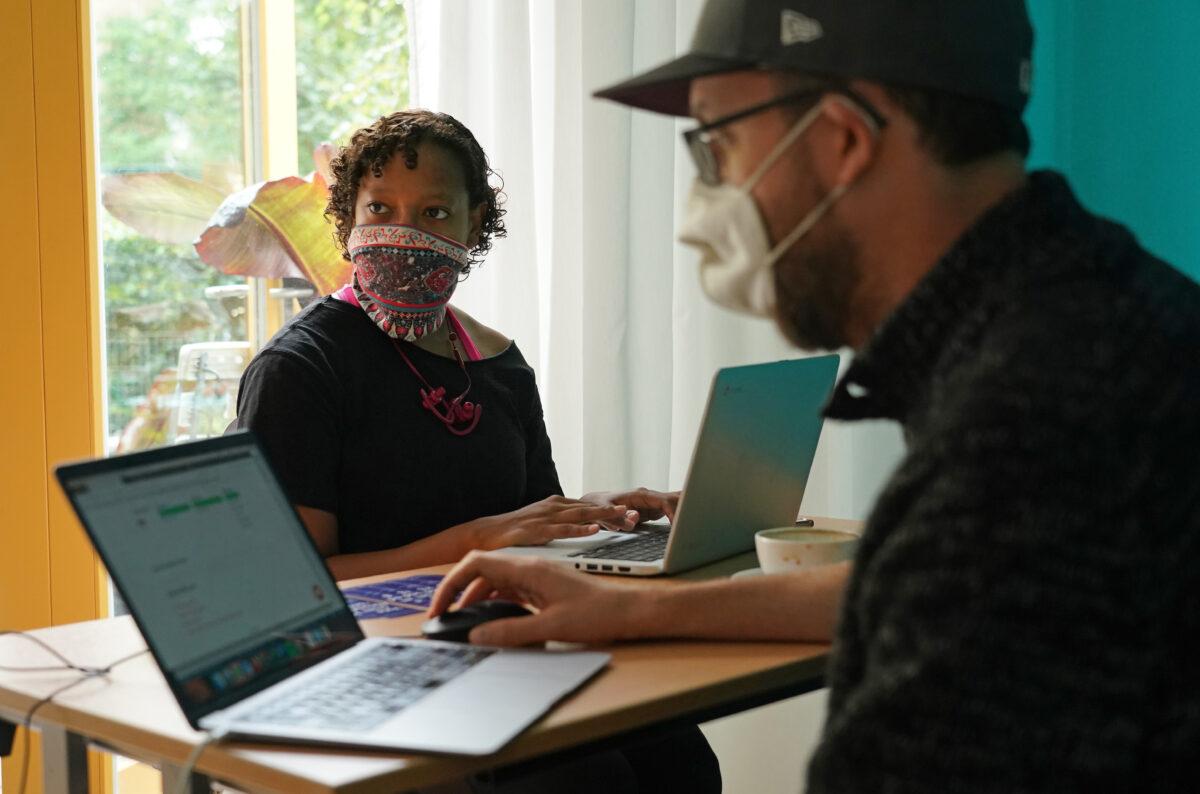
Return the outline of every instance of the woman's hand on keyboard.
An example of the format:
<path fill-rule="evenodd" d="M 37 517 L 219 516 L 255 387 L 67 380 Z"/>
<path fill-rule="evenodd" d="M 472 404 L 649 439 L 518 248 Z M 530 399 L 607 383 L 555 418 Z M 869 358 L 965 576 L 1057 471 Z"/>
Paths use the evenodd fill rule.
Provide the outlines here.
<path fill-rule="evenodd" d="M 469 529 L 473 537 L 468 548 L 490 550 L 513 546 L 542 545 L 552 540 L 585 536 L 595 534 L 601 528 L 623 527 L 628 520 L 629 509 L 619 504 L 601 504 L 558 496 L 552 496 L 508 513 L 478 519 L 462 526 Z"/>
<path fill-rule="evenodd" d="M 584 495 L 580 500 L 605 506 L 622 505 L 637 514 L 633 518 L 633 522 L 655 520 L 664 517 L 673 522 L 680 497 L 680 492 L 664 492 L 643 488 L 629 491 L 594 492 Z M 625 528 L 631 529 L 632 525 Z"/>

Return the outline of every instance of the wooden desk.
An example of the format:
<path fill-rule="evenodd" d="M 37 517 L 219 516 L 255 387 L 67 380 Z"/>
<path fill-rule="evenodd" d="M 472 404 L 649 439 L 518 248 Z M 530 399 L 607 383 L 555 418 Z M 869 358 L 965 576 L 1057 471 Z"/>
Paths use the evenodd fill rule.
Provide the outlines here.
<path fill-rule="evenodd" d="M 207 775 L 246 791 L 323 792 L 391 792 L 453 780 L 468 774 L 671 723 L 705 721 L 821 687 L 828 647 L 814 644 L 753 642 L 647 641 L 604 647 L 614 657 L 610 666 L 497 754 L 480 758 L 422 755 L 228 742 L 209 746 L 201 756 L 189 790 L 207 791 Z M 47 794 L 87 791 L 86 750 L 88 742 L 163 767 L 164 788 L 176 781 L 180 765 L 203 735 L 190 729 L 150 655 L 143 656 L 118 667 L 107 678 L 90 681 L 61 695 L 38 711 L 33 724 L 42 730 Z M 53 627 L 33 632 L 77 664 L 101 666 L 145 646 L 129 616 Z M 65 672 L 27 673 L 0 672 L 0 717 L 19 724 L 30 705 L 78 675 Z M 46 653 L 20 637 L 0 637 L 0 665 L 51 664 Z M 362 626 L 368 635 L 416 635 L 423 615 L 365 621 Z M 751 553 L 684 575 L 687 579 L 711 578 L 756 565 Z M 341 583 L 346 586 L 403 575 L 393 574 Z M 449 565 L 402 574 L 443 573 Z M 660 586 L 671 586 L 674 579 L 660 579 Z"/>

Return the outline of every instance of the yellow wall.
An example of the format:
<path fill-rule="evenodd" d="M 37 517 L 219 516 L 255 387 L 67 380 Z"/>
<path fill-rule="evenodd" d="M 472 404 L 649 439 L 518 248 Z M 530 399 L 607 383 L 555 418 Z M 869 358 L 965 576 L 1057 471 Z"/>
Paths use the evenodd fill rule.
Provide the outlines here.
<path fill-rule="evenodd" d="M 97 283 L 95 261 L 88 33 L 86 0 L 3 0 L 0 5 L 0 140 L 4 178 L 0 186 L 0 234 L 5 301 L 0 316 L 0 594 L 0 627 L 16 629 L 78 621 L 100 616 L 104 607 L 102 576 L 97 559 L 53 480 L 52 467 L 59 462 L 90 456 L 100 451 Z M 15 789 L 18 757 L 3 762 L 4 783 Z M 30 792 L 40 791 L 40 769 L 32 764 Z M 103 790 L 101 765 L 95 765 L 93 790 Z"/>

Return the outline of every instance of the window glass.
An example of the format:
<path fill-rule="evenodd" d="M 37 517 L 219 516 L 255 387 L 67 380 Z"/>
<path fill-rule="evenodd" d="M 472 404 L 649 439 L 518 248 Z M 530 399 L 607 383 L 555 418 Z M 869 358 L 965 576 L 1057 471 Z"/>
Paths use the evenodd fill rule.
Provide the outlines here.
<path fill-rule="evenodd" d="M 239 0 L 107 0 L 91 4 L 98 178 L 101 201 L 98 229 L 102 275 L 101 312 L 104 347 L 105 452 L 124 452 L 221 432 L 232 415 L 236 378 L 249 355 L 247 315 L 251 291 L 245 276 L 225 274 L 202 261 L 192 243 L 222 198 L 244 186 L 247 173 L 245 113 L 244 10 Z M 153 767 L 114 755 L 114 790 L 121 794 L 161 791 L 161 775 Z M 111 614 L 128 611 L 114 591 Z"/>
<path fill-rule="evenodd" d="M 102 264 L 107 452 L 130 451 L 220 431 L 230 413 L 228 381 L 246 350 L 246 278 L 221 272 L 201 261 L 191 242 L 222 198 L 243 186 L 245 173 L 243 109 L 242 10 L 238 0 L 130 1 L 93 4 L 97 141 L 101 200 L 99 231 Z M 207 355 L 205 345 L 224 342 L 220 355 Z"/>
<path fill-rule="evenodd" d="M 295 0 L 298 152 L 298 174 L 313 170 L 312 153 L 317 144 L 328 141 L 340 145 L 346 143 L 351 133 L 382 115 L 407 107 L 409 92 L 408 20 L 402 0 Z"/>

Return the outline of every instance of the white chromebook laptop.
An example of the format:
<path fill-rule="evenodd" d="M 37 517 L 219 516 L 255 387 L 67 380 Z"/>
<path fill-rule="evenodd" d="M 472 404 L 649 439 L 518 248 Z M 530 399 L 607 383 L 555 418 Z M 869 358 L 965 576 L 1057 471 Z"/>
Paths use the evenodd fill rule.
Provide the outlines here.
<path fill-rule="evenodd" d="M 423 640 L 365 637 L 251 433 L 239 434 L 56 468 L 58 479 L 101 556 L 190 725 L 247 738 L 477 755 L 495 752 L 608 663 L 608 654 L 585 652 L 514 651 Z"/>
<path fill-rule="evenodd" d="M 647 576 L 684 571 L 753 549 L 755 532 L 764 528 L 792 525 L 796 520 L 823 424 L 822 409 L 837 375 L 838 355 L 824 356 L 721 369 L 715 377 L 673 525 L 655 522 L 642 524 L 632 533 L 605 531 L 583 538 L 556 540 L 540 547 L 505 547 L 504 553 L 545 558 L 574 569 L 602 573 Z"/>

